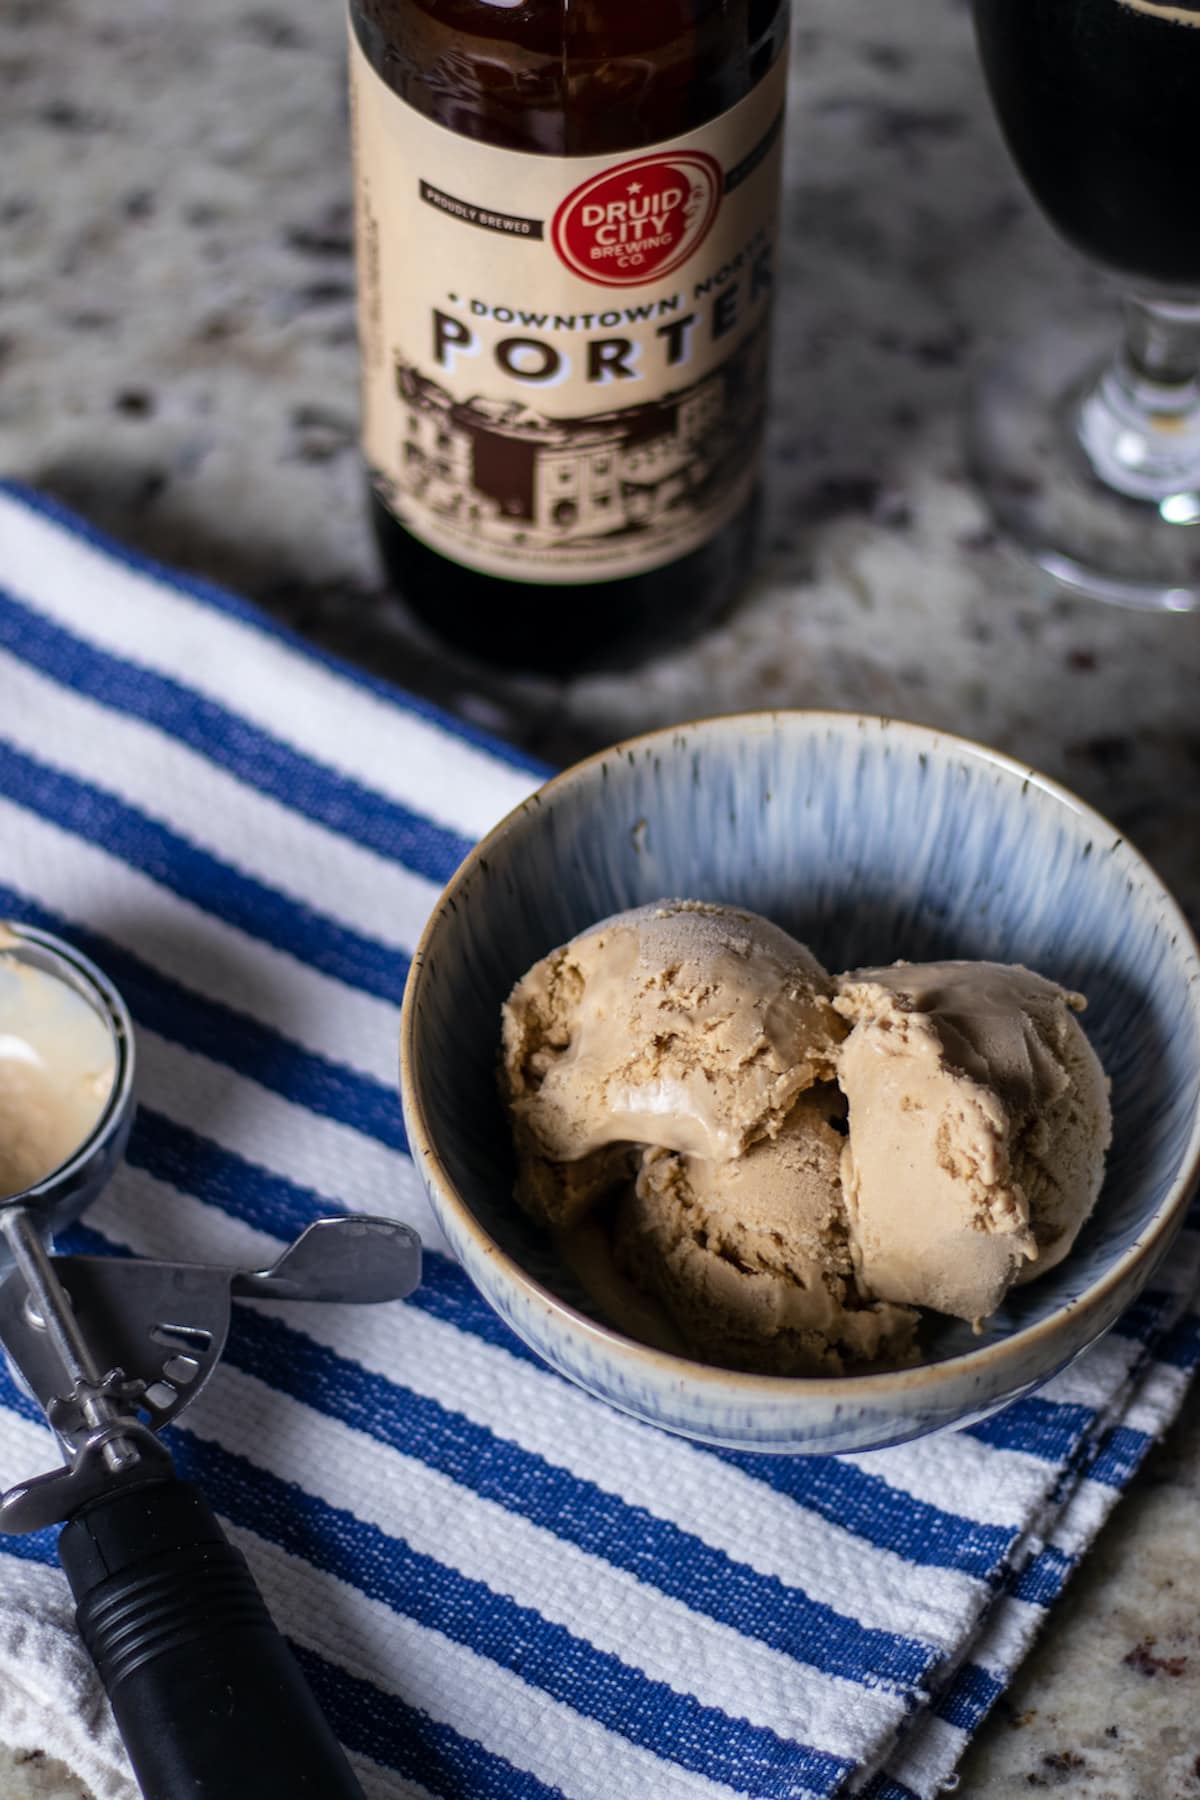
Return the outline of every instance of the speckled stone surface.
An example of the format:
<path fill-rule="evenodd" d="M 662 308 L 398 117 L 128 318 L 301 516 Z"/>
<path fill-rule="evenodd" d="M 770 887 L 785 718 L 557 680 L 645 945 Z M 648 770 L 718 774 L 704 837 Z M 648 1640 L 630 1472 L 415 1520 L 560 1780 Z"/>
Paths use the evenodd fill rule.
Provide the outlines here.
<path fill-rule="evenodd" d="M 1090 325 L 1112 305 L 1098 276 L 1074 263 L 1035 216 L 1006 160 L 976 72 L 967 5 L 948 0 L 797 0 L 785 263 L 777 345 L 767 557 L 747 599 L 720 629 L 635 673 L 554 685 L 488 681 L 437 656 L 382 594 L 365 523 L 355 445 L 355 360 L 341 11 L 336 1 L 3 0 L 0 28 L 0 468 L 39 484 L 135 545 L 236 587 L 319 640 L 560 760 L 644 726 L 764 704 L 858 707 L 910 717 L 980 737 L 1068 781 L 1149 853 L 1195 916 L 1200 909 L 1200 618 L 1139 617 L 1057 597 L 997 544 L 964 473 L 959 424 L 970 369 L 992 347 L 1045 321 Z M 993 1800 L 1037 1790 L 1161 1800 L 1200 1796 L 1196 1719 L 1200 1655 L 1193 1614 L 1200 1564 L 1194 1521 L 1200 1474 L 1200 1410 L 1196 1405 L 1125 1501 L 1000 1715 L 985 1728 L 959 1790 Z M 47 1764 L 0 1762 L 0 1800 L 78 1800 Z"/>

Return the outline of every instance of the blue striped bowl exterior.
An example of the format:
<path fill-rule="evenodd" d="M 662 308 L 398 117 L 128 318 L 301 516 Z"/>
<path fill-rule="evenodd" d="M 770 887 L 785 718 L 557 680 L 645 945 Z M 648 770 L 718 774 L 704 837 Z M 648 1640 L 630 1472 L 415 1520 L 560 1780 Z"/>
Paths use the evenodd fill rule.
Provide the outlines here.
<path fill-rule="evenodd" d="M 402 1088 L 410 1144 L 433 1206 L 451 1244 L 491 1306 L 553 1367 L 617 1407 L 655 1425 L 721 1445 L 793 1453 L 871 1449 L 978 1419 L 1043 1384 L 1113 1323 L 1153 1273 L 1182 1220 L 1200 1159 L 1200 961 L 1186 922 L 1151 870 L 1106 821 L 1040 775 L 970 742 L 873 716 L 795 712 L 726 717 L 648 735 L 589 759 L 548 784 L 516 810 L 463 862 L 428 924 L 407 989 L 402 1026 Z M 806 941 L 832 970 L 891 960 L 965 956 L 1024 962 L 1089 996 L 1085 1025 L 1112 1079 L 1116 1134 L 1104 1194 L 1071 1256 L 1057 1270 L 1015 1294 L 979 1337 L 952 1321 L 929 1331 L 926 1360 L 913 1369 L 837 1379 L 791 1379 L 733 1374 L 643 1348 L 610 1329 L 511 1199 L 511 1157 L 495 1083 L 499 1006 L 515 979 L 544 952 L 604 915 L 670 894 L 726 901 L 758 909 Z"/>

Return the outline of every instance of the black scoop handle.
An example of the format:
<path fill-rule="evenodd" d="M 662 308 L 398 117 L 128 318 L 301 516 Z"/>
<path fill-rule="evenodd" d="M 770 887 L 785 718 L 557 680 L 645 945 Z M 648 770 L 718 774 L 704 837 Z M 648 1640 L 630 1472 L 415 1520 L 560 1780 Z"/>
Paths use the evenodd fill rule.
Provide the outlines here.
<path fill-rule="evenodd" d="M 115 1491 L 85 1507 L 62 1531 L 58 1550 L 78 1606 L 77 1625 L 103 1681 L 145 1800 L 365 1800 L 360 1788 L 289 1647 L 273 1623 L 241 1553 L 229 1542 L 200 1491 L 192 1484 L 169 1478 Z"/>

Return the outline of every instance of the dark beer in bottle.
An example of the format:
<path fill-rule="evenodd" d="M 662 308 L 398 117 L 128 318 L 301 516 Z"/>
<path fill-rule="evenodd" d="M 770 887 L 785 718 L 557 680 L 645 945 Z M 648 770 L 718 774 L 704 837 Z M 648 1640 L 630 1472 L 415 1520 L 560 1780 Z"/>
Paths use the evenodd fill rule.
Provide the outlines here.
<path fill-rule="evenodd" d="M 635 657 L 684 637 L 727 605 L 750 567 L 765 402 L 786 72 L 787 0 L 352 0 L 350 41 L 364 443 L 377 534 L 390 583 L 414 612 L 449 643 L 482 660 L 558 673 Z"/>

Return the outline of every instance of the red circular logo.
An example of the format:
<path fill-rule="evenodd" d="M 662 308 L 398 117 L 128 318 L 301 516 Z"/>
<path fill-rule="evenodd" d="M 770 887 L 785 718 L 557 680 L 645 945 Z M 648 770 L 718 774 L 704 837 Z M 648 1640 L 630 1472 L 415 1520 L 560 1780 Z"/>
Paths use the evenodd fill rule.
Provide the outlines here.
<path fill-rule="evenodd" d="M 552 238 L 559 257 L 570 268 L 594 283 L 610 286 L 644 284 L 668 275 L 687 261 L 707 235 L 719 209 L 723 184 L 721 165 L 711 156 L 698 150 L 649 154 L 594 176 L 574 190 L 559 206 L 552 224 Z"/>

